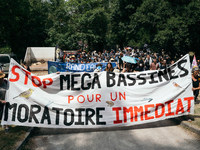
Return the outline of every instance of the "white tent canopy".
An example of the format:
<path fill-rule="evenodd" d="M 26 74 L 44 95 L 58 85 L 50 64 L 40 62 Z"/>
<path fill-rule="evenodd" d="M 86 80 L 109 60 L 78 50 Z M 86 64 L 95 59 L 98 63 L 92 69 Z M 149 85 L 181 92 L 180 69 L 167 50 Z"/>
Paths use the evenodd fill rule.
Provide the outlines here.
<path fill-rule="evenodd" d="M 55 55 L 55 47 L 27 47 L 27 48 L 24 60 L 27 64 L 29 64 L 42 61 L 54 61 Z"/>

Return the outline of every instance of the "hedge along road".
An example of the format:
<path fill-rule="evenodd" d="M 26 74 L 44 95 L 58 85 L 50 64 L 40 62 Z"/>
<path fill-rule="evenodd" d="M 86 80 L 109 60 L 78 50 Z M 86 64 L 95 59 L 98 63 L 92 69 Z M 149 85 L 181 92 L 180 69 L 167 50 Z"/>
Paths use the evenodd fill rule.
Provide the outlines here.
<path fill-rule="evenodd" d="M 110 128 L 90 129 L 56 129 L 40 128 L 36 128 L 32 136 L 29 140 L 27 144 L 22 149 L 30 149 L 53 150 L 89 150 L 87 149 L 94 150 L 128 150 L 154 150 L 158 149 L 175 150 L 199 150 L 200 144 L 200 135 L 195 134 L 183 128 L 173 119 L 167 119 L 167 120 L 127 127 Z"/>

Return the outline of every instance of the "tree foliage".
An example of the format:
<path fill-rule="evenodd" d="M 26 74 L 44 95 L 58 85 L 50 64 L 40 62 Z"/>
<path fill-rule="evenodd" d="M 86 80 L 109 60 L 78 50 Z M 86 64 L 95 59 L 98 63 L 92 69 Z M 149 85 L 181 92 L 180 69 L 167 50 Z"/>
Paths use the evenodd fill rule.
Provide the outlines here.
<path fill-rule="evenodd" d="M 200 38 L 194 30 L 199 31 L 199 24 L 200 16 L 199 18 L 200 9 L 199 4 L 200 6 L 200 0 L 187 0 L 183 1 L 177 0 L 149 0 L 145 0 L 142 4 L 132 16 L 132 21 L 136 22 L 135 26 L 131 27 L 133 35 L 138 35 L 138 30 L 143 32 L 147 37 L 146 39 L 144 35 L 141 39 L 137 37 L 135 40 L 149 39 L 148 43 L 151 47 L 157 51 L 164 49 L 173 56 L 177 53 L 186 53 L 189 51 L 193 51 L 200 46 L 198 44 L 196 41 L 199 41 Z M 194 41 L 194 35 L 197 38 Z"/>
<path fill-rule="evenodd" d="M 154 51 L 160 51 L 162 48 L 173 56 L 177 53 L 186 53 L 189 51 L 194 51 L 199 52 L 198 49 L 200 46 L 200 27 L 200 0 L 108 0 L 67 0 L 69 1 L 61 0 L 0 0 L 0 47 L 7 47 L 11 48 L 12 52 L 20 54 L 23 56 L 26 49 L 26 47 L 33 46 L 53 46 L 58 45 L 63 49 L 77 49 L 81 48 L 83 49 L 86 44 L 88 50 L 96 50 L 100 51 L 112 45 L 120 45 L 121 48 L 125 46 L 132 46 L 143 47 L 144 44 L 148 44 Z"/>

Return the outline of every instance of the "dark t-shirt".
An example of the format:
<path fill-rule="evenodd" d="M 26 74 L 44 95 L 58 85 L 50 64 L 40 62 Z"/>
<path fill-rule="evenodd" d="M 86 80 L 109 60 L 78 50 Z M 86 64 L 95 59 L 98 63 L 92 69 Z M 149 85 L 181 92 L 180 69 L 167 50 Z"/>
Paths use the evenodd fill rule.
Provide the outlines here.
<path fill-rule="evenodd" d="M 4 81 L 3 83 L 0 87 L 0 98 L 1 100 L 5 100 L 5 92 L 6 94 L 7 84 L 5 80 Z"/>
<path fill-rule="evenodd" d="M 160 69 L 166 69 L 167 67 L 163 65 L 162 66 L 161 64 Z"/>
<path fill-rule="evenodd" d="M 31 71 L 31 70 L 29 66 L 28 65 L 27 69 L 30 73 Z"/>
<path fill-rule="evenodd" d="M 7 87 L 7 82 L 4 80 L 3 84 L 0 86 L 0 98 L 1 100 L 5 100 L 5 96 Z M 3 110 L 4 104 L 0 103 L 0 121 L 2 118 Z"/>
<path fill-rule="evenodd" d="M 143 71 L 144 70 L 143 67 L 137 67 L 136 66 L 135 71 Z"/>
<path fill-rule="evenodd" d="M 199 79 L 198 81 L 199 77 L 195 78 L 198 79 L 196 81 L 192 80 L 193 86 L 195 88 L 199 87 Z"/>

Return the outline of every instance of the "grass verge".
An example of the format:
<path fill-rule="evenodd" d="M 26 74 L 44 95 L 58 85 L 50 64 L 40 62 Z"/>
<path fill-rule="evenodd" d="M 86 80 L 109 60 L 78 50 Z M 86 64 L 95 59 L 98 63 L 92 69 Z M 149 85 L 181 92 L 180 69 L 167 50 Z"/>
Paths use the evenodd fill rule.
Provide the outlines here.
<path fill-rule="evenodd" d="M 200 129 L 200 94 L 197 99 L 197 104 L 195 104 L 194 109 L 194 114 L 190 115 L 189 114 L 189 119 L 190 117 L 191 121 L 189 121 L 188 122 L 188 117 L 186 116 L 182 116 L 180 117 L 183 121 L 187 121 L 187 123 L 188 123 L 193 126 Z"/>
<path fill-rule="evenodd" d="M 25 134 L 29 129 L 31 127 L 15 126 L 13 125 L 9 126 L 9 128 L 10 132 L 7 134 L 5 134 L 5 130 L 0 124 L 0 150 L 7 150 L 16 149 L 15 146 L 16 148 L 16 143 L 24 139 L 25 135 Z"/>
<path fill-rule="evenodd" d="M 195 104 L 194 113 L 195 114 L 191 115 L 192 121 L 188 123 L 190 123 L 190 124 L 195 126 L 199 128 L 200 128 L 200 97 L 199 95 L 197 102 L 197 104 Z"/>

